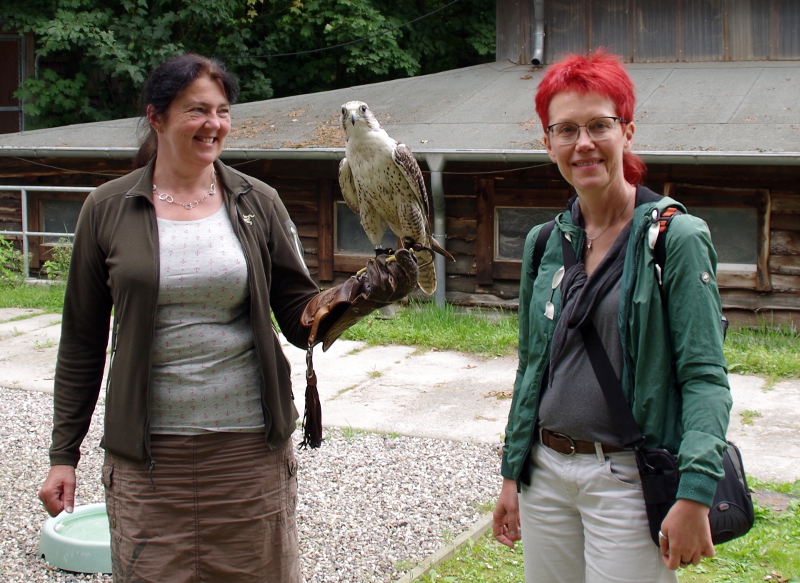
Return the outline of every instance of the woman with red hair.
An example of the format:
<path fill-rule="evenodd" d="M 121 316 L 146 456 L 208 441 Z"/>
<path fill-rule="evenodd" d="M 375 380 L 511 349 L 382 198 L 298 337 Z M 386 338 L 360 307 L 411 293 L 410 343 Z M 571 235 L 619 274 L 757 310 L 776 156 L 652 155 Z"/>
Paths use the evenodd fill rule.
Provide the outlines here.
<path fill-rule="evenodd" d="M 549 68 L 534 98 L 548 153 L 576 194 L 554 222 L 532 228 L 526 240 L 521 276 L 519 306 L 519 363 L 503 453 L 503 486 L 494 515 L 494 536 L 508 547 L 522 539 L 527 582 L 676 582 L 676 568 L 715 554 L 707 516 L 722 469 L 731 400 L 722 345 L 721 304 L 715 278 L 716 258 L 706 223 L 688 214 L 678 202 L 658 195 L 641 185 L 646 166 L 633 152 L 635 95 L 633 83 L 617 58 L 600 49 L 589 56 L 571 55 Z M 627 433 L 616 426 L 620 415 L 606 403 L 604 386 L 623 394 L 647 448 L 665 448 L 678 457 L 680 476 L 676 502 L 658 528 L 658 546 L 653 544 L 635 455 Z M 666 258 L 662 272 L 654 257 L 660 216 L 668 207 L 678 208 L 665 235 Z"/>

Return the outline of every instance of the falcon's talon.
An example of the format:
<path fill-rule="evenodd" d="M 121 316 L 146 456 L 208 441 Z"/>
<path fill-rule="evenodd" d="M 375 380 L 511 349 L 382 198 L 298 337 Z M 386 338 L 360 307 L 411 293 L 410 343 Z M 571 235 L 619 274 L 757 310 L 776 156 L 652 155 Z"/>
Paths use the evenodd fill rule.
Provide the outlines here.
<path fill-rule="evenodd" d="M 356 273 L 356 277 L 358 277 L 366 273 L 367 273 L 367 268 L 365 267 L 361 269 Z M 370 261 L 372 261 L 371 259 Z"/>
<path fill-rule="evenodd" d="M 385 263 L 388 265 L 389 263 L 396 262 L 397 260 L 395 255 L 391 255 L 388 257 L 387 258 Z"/>

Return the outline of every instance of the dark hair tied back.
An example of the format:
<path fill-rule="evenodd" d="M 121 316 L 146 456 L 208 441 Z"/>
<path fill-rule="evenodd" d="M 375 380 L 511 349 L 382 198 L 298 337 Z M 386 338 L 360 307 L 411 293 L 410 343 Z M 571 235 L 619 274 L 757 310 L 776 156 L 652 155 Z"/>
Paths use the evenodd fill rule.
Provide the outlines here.
<path fill-rule="evenodd" d="M 201 76 L 207 76 L 220 83 L 227 99 L 231 104 L 235 102 L 239 92 L 238 82 L 232 74 L 228 72 L 220 61 L 191 53 L 167 59 L 150 74 L 144 85 L 142 97 L 142 108 L 146 123 L 147 106 L 152 106 L 156 114 L 161 116 L 165 115 L 171 104 L 179 93 L 188 87 Z M 133 161 L 133 168 L 145 166 L 155 156 L 157 148 L 157 139 L 155 130 L 147 124 L 147 132 Z"/>

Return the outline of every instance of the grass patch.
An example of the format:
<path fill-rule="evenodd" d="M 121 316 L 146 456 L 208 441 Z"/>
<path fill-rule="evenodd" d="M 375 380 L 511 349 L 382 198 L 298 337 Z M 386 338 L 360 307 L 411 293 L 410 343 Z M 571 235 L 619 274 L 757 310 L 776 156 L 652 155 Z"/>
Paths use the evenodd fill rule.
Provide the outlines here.
<path fill-rule="evenodd" d="M 331 400 L 336 398 L 356 388 L 359 385 L 353 385 L 348 387 L 341 389 L 335 393 L 335 394 L 331 399 Z"/>
<path fill-rule="evenodd" d="M 342 338 L 365 342 L 368 346 L 397 344 L 467 352 L 489 357 L 508 355 L 516 351 L 518 332 L 517 318 L 515 313 L 496 311 L 489 313 L 476 311 L 467 313 L 461 312 L 448 303 L 443 309 L 431 302 L 411 302 L 409 307 L 399 312 L 396 318 L 389 320 L 378 319 L 372 316 L 366 318 L 345 332 Z"/>
<path fill-rule="evenodd" d="M 34 340 L 34 350 L 43 350 L 55 346 L 56 344 L 53 340 L 47 339 L 42 341 L 38 340 Z"/>
<path fill-rule="evenodd" d="M 766 322 L 762 322 L 755 329 L 743 328 L 729 331 L 724 347 L 730 372 L 766 376 L 771 385 L 776 380 L 787 378 L 800 378 L 800 334 L 796 328 L 785 326 L 774 328 L 767 327 Z"/>
<path fill-rule="evenodd" d="M 365 435 L 369 432 L 359 429 L 355 429 L 350 426 L 339 428 L 341 436 L 344 440 L 348 441 L 360 435 Z"/>
<path fill-rule="evenodd" d="M 774 583 L 791 581 L 795 583 L 800 582 L 800 499 L 792 500 L 787 511 L 779 512 L 756 504 L 756 524 L 746 536 L 716 547 L 717 556 L 703 560 L 697 567 L 691 566 L 679 571 L 679 583 L 744 583 L 770 581 Z M 441 564 L 427 576 L 418 579 L 416 583 L 505 583 L 524 580 L 524 573 L 521 543 L 517 543 L 513 550 L 496 542 L 490 532 L 476 542 L 469 541 L 458 550 L 454 558 Z M 795 483 L 769 483 L 751 479 L 751 488 L 796 495 L 800 494 L 800 481 Z"/>
<path fill-rule="evenodd" d="M 378 319 L 372 316 L 366 318 L 345 332 L 342 338 L 364 342 L 367 346 L 380 345 L 399 345 L 416 346 L 419 353 L 432 349 L 463 351 L 488 357 L 510 355 L 516 352 L 518 336 L 518 322 L 516 313 L 499 310 L 464 312 L 448 304 L 442 309 L 431 302 L 412 301 L 407 308 L 399 310 L 397 318 L 388 320 Z M 730 372 L 767 377 L 767 387 L 782 379 L 800 378 L 800 334 L 796 328 L 788 327 L 771 328 L 763 321 L 754 329 L 745 328 L 729 330 L 725 344 L 725 353 Z M 43 284 L 16 283 L 0 280 L 0 308 L 34 308 L 49 313 L 62 313 L 65 285 L 61 283 Z"/>
<path fill-rule="evenodd" d="M 741 423 L 744 425 L 753 425 L 754 420 L 761 417 L 762 415 L 760 412 L 752 410 L 745 410 L 740 413 L 741 418 Z"/>
<path fill-rule="evenodd" d="M 17 285 L 4 282 L 0 282 L 0 308 L 29 308 L 40 309 L 47 313 L 61 313 L 63 309 L 65 285 L 60 283 L 50 284 L 34 284 L 22 283 Z"/>
<path fill-rule="evenodd" d="M 430 570 L 428 575 L 416 580 L 419 583 L 504 583 L 524 581 L 522 549 L 521 544 L 517 544 L 513 550 L 496 542 L 490 532 L 476 542 L 470 539 L 461 547 L 453 558 Z"/>

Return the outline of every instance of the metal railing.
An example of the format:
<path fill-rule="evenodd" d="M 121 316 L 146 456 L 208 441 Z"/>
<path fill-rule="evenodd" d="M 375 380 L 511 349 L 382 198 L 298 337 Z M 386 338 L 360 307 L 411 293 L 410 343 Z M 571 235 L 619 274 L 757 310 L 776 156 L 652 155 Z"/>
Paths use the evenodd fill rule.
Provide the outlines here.
<path fill-rule="evenodd" d="M 21 219 L 22 231 L 6 231 L 0 230 L 0 236 L 7 236 L 22 237 L 23 245 L 23 272 L 26 278 L 29 277 L 29 237 L 65 237 L 70 238 L 74 237 L 74 233 L 67 232 L 57 233 L 52 232 L 32 231 L 28 230 L 28 203 L 27 196 L 28 192 L 90 192 L 97 187 L 71 187 L 49 186 L 28 186 L 0 185 L 0 191 L 21 192 Z"/>

